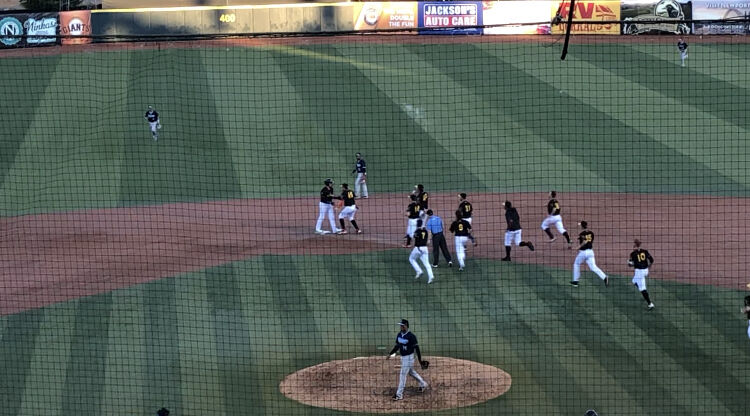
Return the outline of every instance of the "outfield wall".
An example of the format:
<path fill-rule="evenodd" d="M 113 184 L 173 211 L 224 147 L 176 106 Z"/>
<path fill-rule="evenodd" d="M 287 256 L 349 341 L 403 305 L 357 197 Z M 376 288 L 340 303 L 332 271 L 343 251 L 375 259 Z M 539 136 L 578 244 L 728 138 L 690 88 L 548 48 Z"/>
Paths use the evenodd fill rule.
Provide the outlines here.
<path fill-rule="evenodd" d="M 97 38 L 124 36 L 168 36 L 230 34 L 268 34 L 400 30 L 416 34 L 529 34 L 544 35 L 565 33 L 570 7 L 569 1 L 532 0 L 526 1 L 379 2 L 266 5 L 216 7 L 212 6 L 171 8 L 121 9 L 36 14 L 26 13 L 4 15 L 0 21 L 0 48 L 21 47 L 83 42 L 91 35 Z M 573 34 L 589 34 L 606 35 L 658 33 L 671 34 L 750 34 L 750 21 L 746 17 L 750 11 L 750 3 L 723 3 L 706 0 L 690 1 L 676 0 L 647 1 L 627 0 L 583 0 L 575 3 Z M 85 17 L 67 18 L 68 13 L 85 13 Z M 555 25 L 549 24 L 558 15 L 562 23 Z"/>

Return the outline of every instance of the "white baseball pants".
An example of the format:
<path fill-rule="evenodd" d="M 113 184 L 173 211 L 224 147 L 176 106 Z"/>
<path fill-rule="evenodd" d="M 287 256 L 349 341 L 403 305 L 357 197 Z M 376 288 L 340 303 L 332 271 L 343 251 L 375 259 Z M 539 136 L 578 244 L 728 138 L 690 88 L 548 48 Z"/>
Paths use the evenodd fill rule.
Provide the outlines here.
<path fill-rule="evenodd" d="M 356 205 L 351 205 L 353 206 L 345 206 L 340 212 L 338 216 L 339 219 L 346 219 L 350 221 L 354 220 L 354 217 L 357 209 Z"/>
<path fill-rule="evenodd" d="M 468 236 L 455 236 L 455 249 L 456 255 L 459 265 L 461 268 L 465 267 L 465 256 L 466 258 L 465 249 L 468 240 Z"/>
<path fill-rule="evenodd" d="M 322 203 L 324 202 L 319 202 L 319 216 L 317 220 L 316 227 L 316 231 L 319 232 L 323 231 L 321 228 L 324 220 L 327 215 L 331 228 L 331 232 L 335 232 L 338 230 L 335 223 L 334 213 L 334 209 L 332 204 Z"/>
<path fill-rule="evenodd" d="M 365 175 L 362 173 L 357 173 L 355 181 L 355 195 L 362 197 L 368 197 L 368 191 L 366 179 Z"/>
<path fill-rule="evenodd" d="M 646 283 L 645 279 L 649 272 L 649 269 L 635 269 L 633 278 L 632 283 L 637 286 L 638 290 L 641 292 L 646 290 Z"/>
<path fill-rule="evenodd" d="M 506 231 L 504 238 L 504 246 L 510 246 L 513 244 L 519 246 L 522 240 L 522 229 L 512 231 Z"/>
<path fill-rule="evenodd" d="M 541 230 L 545 230 L 549 228 L 554 225 L 558 232 L 562 234 L 566 232 L 566 230 L 563 225 L 561 215 L 551 215 L 546 217 L 543 221 L 541 225 Z"/>
<path fill-rule="evenodd" d="M 419 218 L 414 218 L 416 219 L 408 219 L 407 222 L 407 226 L 406 233 L 409 237 L 413 237 L 415 232 L 417 228 L 417 222 Z"/>
<path fill-rule="evenodd" d="M 433 272 L 429 260 L 429 252 L 428 247 L 425 246 L 421 247 L 414 247 L 409 256 L 409 261 L 415 271 L 420 276 L 423 272 L 417 260 L 421 260 L 422 264 L 423 264 L 428 276 L 428 283 L 432 282 L 434 278 Z"/>
<path fill-rule="evenodd" d="M 579 281 L 580 277 L 580 265 L 585 261 L 591 271 L 598 275 L 600 279 L 604 280 L 607 276 L 602 270 L 598 268 L 595 261 L 595 257 L 593 249 L 588 249 L 586 250 L 580 250 L 578 254 L 575 259 L 573 267 L 573 281 Z"/>
<path fill-rule="evenodd" d="M 401 368 L 399 378 L 399 383 L 398 388 L 396 394 L 399 397 L 403 397 L 403 392 L 405 388 L 407 377 L 409 375 L 416 379 L 420 386 L 421 387 L 425 387 L 428 385 L 424 380 L 414 369 L 414 353 L 406 356 L 401 356 Z"/>

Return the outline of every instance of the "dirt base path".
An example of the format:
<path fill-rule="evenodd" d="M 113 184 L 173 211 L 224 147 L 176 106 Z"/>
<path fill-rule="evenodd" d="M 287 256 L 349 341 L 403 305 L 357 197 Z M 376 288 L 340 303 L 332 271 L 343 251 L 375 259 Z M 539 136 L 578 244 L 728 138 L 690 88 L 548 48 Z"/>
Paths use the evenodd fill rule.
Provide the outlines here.
<path fill-rule="evenodd" d="M 0 311 L 3 315 L 83 296 L 99 293 L 266 254 L 295 255 L 326 255 L 360 253 L 397 248 L 402 244 L 406 221 L 403 214 L 409 201 L 406 195 L 377 195 L 359 202 L 358 221 L 365 233 L 344 235 L 314 235 L 318 201 L 314 198 L 255 199 L 82 211 L 0 219 Z M 740 208 L 745 202 L 737 199 L 655 195 L 631 195 L 596 193 L 569 193 L 560 195 L 564 222 L 573 237 L 577 235 L 576 220 L 585 219 L 596 234 L 595 250 L 598 264 L 608 274 L 632 274 L 625 264 L 634 238 L 640 238 L 657 259 L 649 277 L 746 290 L 749 279 L 745 267 L 750 252 L 744 232 L 738 225 L 745 223 Z M 475 194 L 469 196 L 475 208 L 475 226 L 479 247 L 469 248 L 469 258 L 499 258 L 504 256 L 502 238 L 505 230 L 502 203 L 509 198 L 520 211 L 525 238 L 538 246 L 535 252 L 514 246 L 513 262 L 539 264 L 570 269 L 575 255 L 560 238 L 554 243 L 548 244 L 539 226 L 544 217 L 546 197 L 543 193 L 518 193 L 514 194 Z M 431 206 L 449 225 L 458 201 L 454 194 L 432 194 Z M 274 218 L 265 221 L 261 212 L 274 213 Z M 404 249 L 404 271 L 411 274 L 406 258 Z"/>

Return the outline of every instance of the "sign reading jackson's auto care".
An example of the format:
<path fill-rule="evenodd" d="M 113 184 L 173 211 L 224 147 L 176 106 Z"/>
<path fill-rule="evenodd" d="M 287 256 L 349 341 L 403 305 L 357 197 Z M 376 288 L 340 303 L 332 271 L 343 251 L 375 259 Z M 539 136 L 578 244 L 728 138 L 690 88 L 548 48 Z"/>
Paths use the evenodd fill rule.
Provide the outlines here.
<path fill-rule="evenodd" d="M 573 24 L 571 29 L 571 33 L 578 34 L 620 34 L 620 24 L 613 21 L 620 21 L 620 1 L 603 0 L 605 1 L 574 1 Z M 570 11 L 570 2 L 565 1 L 563 2 L 552 2 L 551 18 L 554 18 L 558 10 L 562 18 L 562 22 L 552 26 L 552 33 L 557 34 L 566 33 L 567 21 Z M 599 22 L 613 22 L 611 23 L 597 23 Z"/>
<path fill-rule="evenodd" d="M 443 33 L 452 34 L 457 33 L 470 34 L 474 33 L 481 34 L 482 28 L 473 28 L 482 25 L 482 2 L 419 2 L 419 29 L 445 29 L 440 31 L 431 31 L 428 33 Z"/>

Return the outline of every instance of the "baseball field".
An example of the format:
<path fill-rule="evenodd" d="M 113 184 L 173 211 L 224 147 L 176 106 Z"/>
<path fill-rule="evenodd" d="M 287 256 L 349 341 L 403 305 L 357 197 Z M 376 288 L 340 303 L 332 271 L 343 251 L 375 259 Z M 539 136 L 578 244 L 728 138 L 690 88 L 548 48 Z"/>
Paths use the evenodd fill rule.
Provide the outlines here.
<path fill-rule="evenodd" d="M 151 415 L 164 406 L 174 415 L 345 415 L 353 404 L 359 413 L 427 412 L 467 415 L 580 415 L 593 408 L 601 415 L 750 415 L 750 338 L 740 307 L 750 288 L 747 214 L 750 192 L 750 44 L 737 37 L 689 38 L 690 56 L 682 68 L 672 37 L 575 38 L 564 62 L 556 38 L 363 36 L 138 43 L 0 51 L 2 137 L 0 150 L 0 415 Z M 403 242 L 409 191 L 424 183 L 432 207 L 449 226 L 462 191 L 473 204 L 477 247 L 469 247 L 465 272 L 440 261 L 433 284 L 415 278 Z M 320 190 L 326 177 L 352 186 L 356 151 L 367 161 L 370 198 L 358 200 L 357 221 L 364 234 L 314 235 Z M 412 379 L 403 402 L 390 401 L 398 382 L 398 360 L 345 368 L 338 361 L 386 355 L 393 347 L 400 319 L 407 318 L 431 367 L 419 371 L 432 387 L 420 395 Z M 584 266 L 580 287 L 569 286 L 576 249 L 569 250 L 561 235 L 551 244 L 540 228 L 551 189 L 558 190 L 564 224 L 575 241 L 582 219 L 595 234 L 596 263 L 610 276 L 609 288 Z M 317 393 L 312 407 L 282 394 L 281 382 L 297 371 L 328 362 L 345 369 L 342 380 L 324 372 L 313 378 Z M 626 262 L 637 237 L 656 259 L 646 280 L 655 309 L 648 312 Z M 519 209 L 524 240 L 534 241 L 536 251 L 513 246 L 512 262 L 502 262 L 506 199 Z M 487 365 L 509 374 L 510 387 L 500 395 L 465 405 L 488 380 Z M 149 104 L 159 112 L 162 127 L 155 142 L 143 117 Z M 449 365 L 447 359 L 477 364 L 465 372 Z"/>

